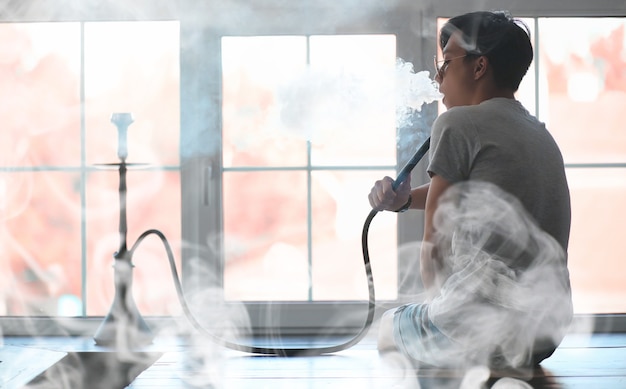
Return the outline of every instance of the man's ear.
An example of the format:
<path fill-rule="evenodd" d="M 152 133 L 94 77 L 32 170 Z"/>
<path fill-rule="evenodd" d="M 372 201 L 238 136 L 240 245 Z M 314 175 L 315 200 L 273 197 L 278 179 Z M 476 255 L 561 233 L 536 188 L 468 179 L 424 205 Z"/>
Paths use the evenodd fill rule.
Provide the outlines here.
<path fill-rule="evenodd" d="M 490 64 L 488 58 L 485 56 L 479 56 L 475 62 L 474 71 L 474 76 L 475 80 L 477 80 L 485 76 Z"/>

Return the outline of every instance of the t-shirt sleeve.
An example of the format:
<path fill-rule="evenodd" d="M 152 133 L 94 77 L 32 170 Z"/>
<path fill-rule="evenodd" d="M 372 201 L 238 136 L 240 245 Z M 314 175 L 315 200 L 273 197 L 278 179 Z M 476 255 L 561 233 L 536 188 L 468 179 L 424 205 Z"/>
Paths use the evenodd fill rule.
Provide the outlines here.
<path fill-rule="evenodd" d="M 430 176 L 437 175 L 452 183 L 467 180 L 470 175 L 470 171 L 479 149 L 479 140 L 475 129 L 471 121 L 466 115 L 462 115 L 458 112 L 447 111 L 438 118 L 433 125 L 431 136 L 430 162 L 427 170 Z"/>

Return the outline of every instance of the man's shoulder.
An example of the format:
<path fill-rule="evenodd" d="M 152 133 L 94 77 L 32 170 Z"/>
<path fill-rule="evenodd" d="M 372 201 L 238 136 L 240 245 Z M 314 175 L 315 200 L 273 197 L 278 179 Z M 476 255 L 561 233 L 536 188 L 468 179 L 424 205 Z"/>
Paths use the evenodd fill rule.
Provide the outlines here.
<path fill-rule="evenodd" d="M 434 127 L 443 128 L 452 128 L 465 127 L 474 122 L 476 118 L 483 116 L 483 109 L 476 105 L 461 106 L 453 107 L 440 114 L 435 120 Z"/>
<path fill-rule="evenodd" d="M 453 107 L 442 113 L 437 118 L 438 123 L 446 127 L 466 126 L 472 123 L 476 124 L 481 124 L 485 121 L 491 122 L 496 117 L 500 118 L 512 115 L 525 114 L 524 109 L 515 100 L 503 99 L 491 99 L 475 105 L 466 105 Z"/>
<path fill-rule="evenodd" d="M 453 122 L 466 115 L 465 111 L 466 111 L 467 106 L 462 106 L 458 107 L 452 107 L 441 113 L 440 113 L 436 119 L 436 121 L 442 123 Z"/>
<path fill-rule="evenodd" d="M 443 120 L 466 120 L 467 117 L 484 115 L 486 113 L 492 110 L 494 108 L 486 104 L 482 103 L 480 104 L 470 105 L 456 106 L 448 109 L 444 112 L 439 115 Z"/>

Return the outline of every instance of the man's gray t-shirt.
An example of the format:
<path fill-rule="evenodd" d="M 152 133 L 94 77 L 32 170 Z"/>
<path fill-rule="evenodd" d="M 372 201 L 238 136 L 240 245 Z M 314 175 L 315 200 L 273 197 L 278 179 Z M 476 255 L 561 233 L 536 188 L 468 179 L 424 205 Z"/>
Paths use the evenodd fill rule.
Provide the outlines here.
<path fill-rule="evenodd" d="M 432 126 L 429 173 L 438 175 L 452 183 L 475 180 L 492 183 L 519 199 L 525 208 L 543 230 L 555 238 L 566 252 L 570 233 L 570 197 L 561 153 L 555 141 L 544 125 L 533 116 L 516 100 L 505 98 L 493 98 L 478 105 L 454 107 L 440 115 Z"/>
<path fill-rule="evenodd" d="M 572 307 L 566 254 L 570 228 L 570 197 L 561 153 L 556 143 L 545 127 L 515 99 L 493 98 L 478 105 L 454 107 L 439 116 L 432 127 L 429 174 L 440 176 L 454 185 L 442 195 L 434 218 L 437 242 L 445 242 L 438 250 L 447 275 L 438 293 L 428 305 L 428 320 L 457 347 L 450 350 L 464 358 L 477 359 L 472 353 L 489 353 L 499 347 L 509 360 L 523 360 L 538 351 L 551 350 L 560 342 L 572 317 Z M 432 355 L 451 356 L 438 348 L 432 350 L 425 346 L 417 348 L 426 356 L 415 354 L 417 360 L 432 359 Z M 409 344 L 418 344 L 410 334 L 403 334 Z"/>

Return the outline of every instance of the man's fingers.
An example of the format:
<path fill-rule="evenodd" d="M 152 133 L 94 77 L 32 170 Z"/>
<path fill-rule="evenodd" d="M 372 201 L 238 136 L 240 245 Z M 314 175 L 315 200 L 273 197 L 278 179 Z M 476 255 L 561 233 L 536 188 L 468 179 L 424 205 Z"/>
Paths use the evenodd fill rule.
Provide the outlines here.
<path fill-rule="evenodd" d="M 370 204 L 374 210 L 381 210 L 388 209 L 392 205 L 396 195 L 392 187 L 394 180 L 387 176 L 382 179 L 377 181 L 371 191 L 369 198 Z"/>

